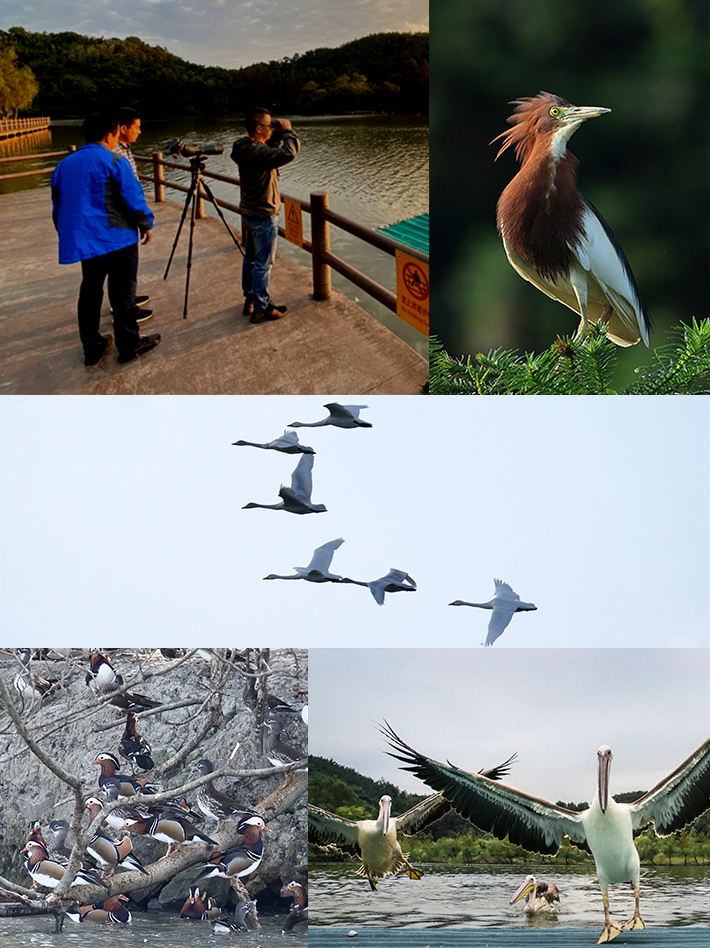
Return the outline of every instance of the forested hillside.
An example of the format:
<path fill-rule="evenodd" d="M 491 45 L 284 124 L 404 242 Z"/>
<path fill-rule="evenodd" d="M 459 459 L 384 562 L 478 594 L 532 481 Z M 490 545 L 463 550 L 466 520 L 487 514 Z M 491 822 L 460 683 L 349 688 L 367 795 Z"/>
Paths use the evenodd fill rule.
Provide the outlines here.
<path fill-rule="evenodd" d="M 88 37 L 74 33 L 33 33 L 16 26 L 6 32 L 0 31 L 0 46 L 10 46 L 16 53 L 18 63 L 31 69 L 40 85 L 31 112 L 59 118 L 81 117 L 103 105 L 114 107 L 129 105 L 151 118 L 179 115 L 237 115 L 256 103 L 286 114 L 314 114 L 367 111 L 416 112 L 428 111 L 428 33 L 382 33 L 361 38 L 334 49 L 321 48 L 280 60 L 234 69 L 196 65 L 179 58 L 162 47 L 148 45 L 135 36 L 122 39 Z"/>

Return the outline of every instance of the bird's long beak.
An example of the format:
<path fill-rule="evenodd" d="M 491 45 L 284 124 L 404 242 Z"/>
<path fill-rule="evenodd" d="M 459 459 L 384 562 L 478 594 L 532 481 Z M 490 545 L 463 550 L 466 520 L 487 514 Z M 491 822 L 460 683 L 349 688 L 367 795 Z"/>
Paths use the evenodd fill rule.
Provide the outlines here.
<path fill-rule="evenodd" d="M 391 799 L 388 797 L 384 797 L 381 802 L 382 828 L 383 836 L 386 836 L 388 831 L 390 818 Z"/>
<path fill-rule="evenodd" d="M 607 113 L 611 112 L 611 109 L 600 107 L 579 107 L 573 106 L 568 108 L 564 115 L 563 120 L 565 124 L 578 124 L 587 119 L 600 116 Z"/>
<path fill-rule="evenodd" d="M 608 806 L 609 794 L 609 779 L 612 756 L 611 748 L 603 747 L 598 750 L 598 796 L 601 810 L 604 814 Z"/>
<path fill-rule="evenodd" d="M 534 891 L 535 887 L 535 883 L 527 879 L 526 879 L 519 888 L 511 899 L 509 904 L 512 905 L 514 904 L 530 892 Z"/>

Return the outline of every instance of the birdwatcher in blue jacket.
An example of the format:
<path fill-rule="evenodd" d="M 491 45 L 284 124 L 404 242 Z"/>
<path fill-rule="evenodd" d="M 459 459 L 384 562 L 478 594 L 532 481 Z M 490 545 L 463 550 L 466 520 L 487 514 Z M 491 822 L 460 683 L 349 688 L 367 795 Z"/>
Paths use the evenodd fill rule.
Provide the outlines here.
<path fill-rule="evenodd" d="M 153 236 L 154 217 L 146 202 L 142 188 L 126 159 L 112 153 L 119 138 L 119 121 L 109 114 L 93 114 L 82 123 L 86 144 L 59 163 L 52 176 L 53 220 L 59 236 L 59 264 L 82 263 L 82 277 L 78 305 L 79 330 L 86 366 L 95 365 L 112 346 L 113 336 L 99 333 L 104 284 L 108 277 L 108 296 L 112 308 L 119 363 L 126 363 L 154 348 L 160 341 L 160 334 L 140 337 L 137 322 L 136 292 L 138 261 L 138 242 L 148 244 Z"/>

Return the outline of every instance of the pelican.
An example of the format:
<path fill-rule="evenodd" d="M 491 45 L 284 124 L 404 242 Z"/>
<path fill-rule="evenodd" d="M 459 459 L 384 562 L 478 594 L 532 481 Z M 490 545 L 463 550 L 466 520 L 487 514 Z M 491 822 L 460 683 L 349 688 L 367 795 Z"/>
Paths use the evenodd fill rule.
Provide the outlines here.
<path fill-rule="evenodd" d="M 400 591 L 416 591 L 416 582 L 404 571 L 395 569 L 391 569 L 385 576 L 370 582 L 361 582 L 346 578 L 341 579 L 343 583 L 355 584 L 368 587 L 378 605 L 383 605 L 386 592 L 392 593 Z"/>
<path fill-rule="evenodd" d="M 373 426 L 369 423 L 359 419 L 359 414 L 360 410 L 369 408 L 365 405 L 341 405 L 338 403 L 334 402 L 323 405 L 329 412 L 328 417 L 317 422 L 311 423 L 293 422 L 288 427 L 315 427 L 332 425 L 343 428 L 372 427 Z"/>
<path fill-rule="evenodd" d="M 552 903 L 559 902 L 559 890 L 555 884 L 550 882 L 537 882 L 534 876 L 528 875 L 525 880 L 512 897 L 509 904 L 513 905 L 525 896 L 525 912 L 530 913 L 547 912 L 559 908 Z"/>
<path fill-rule="evenodd" d="M 233 446 L 252 446 L 263 449 L 272 449 L 283 453 L 294 454 L 298 453 L 307 454 L 314 454 L 316 453 L 312 447 L 307 446 L 300 444 L 297 433 L 294 431 L 286 429 L 282 436 L 267 443 L 255 443 L 243 440 L 232 443 Z"/>
<path fill-rule="evenodd" d="M 422 801 L 400 816 L 396 817 L 391 816 L 391 796 L 385 795 L 380 798 L 378 816 L 376 820 L 353 821 L 309 804 L 309 842 L 324 848 L 333 847 L 360 858 L 362 862 L 356 873 L 367 877 L 372 891 L 376 890 L 377 880 L 391 874 L 397 874 L 404 866 L 408 878 L 419 880 L 424 874 L 409 863 L 407 854 L 403 853 L 396 836 L 400 832 L 410 835 L 434 822 L 446 814 L 452 806 L 441 793 L 436 793 Z M 489 780 L 498 780 L 507 773 L 516 755 L 512 755 L 506 762 L 491 770 L 482 772 Z"/>
<path fill-rule="evenodd" d="M 341 582 L 342 576 L 330 573 L 329 569 L 334 552 L 344 543 L 343 537 L 324 544 L 316 549 L 308 566 L 304 567 L 295 566 L 296 573 L 284 576 L 275 574 L 270 574 L 264 577 L 265 580 L 297 580 L 302 579 L 312 582 L 322 583 L 327 582 Z"/>
<path fill-rule="evenodd" d="M 261 508 L 266 509 L 283 510 L 296 514 L 305 514 L 321 512 L 326 512 L 326 507 L 322 504 L 315 504 L 311 503 L 312 483 L 312 472 L 314 461 L 314 454 L 303 454 L 292 474 L 290 489 L 282 484 L 279 491 L 279 496 L 283 499 L 280 503 L 272 505 L 266 505 L 250 502 L 241 509 Z"/>
<path fill-rule="evenodd" d="M 420 754 L 399 738 L 386 721 L 382 730 L 395 752 L 387 752 L 408 765 L 402 769 L 411 770 L 433 789 L 442 792 L 460 814 L 481 829 L 534 852 L 555 855 L 565 834 L 575 845 L 592 853 L 604 904 L 605 923 L 597 944 L 608 942 L 620 934 L 623 928 L 610 920 L 608 888 L 610 884 L 630 881 L 634 887 L 635 907 L 633 916 L 622 927 L 626 930 L 645 928 L 640 913 L 640 860 L 632 838 L 653 821 L 658 835 L 665 836 L 682 829 L 710 808 L 710 738 L 672 773 L 632 804 L 617 803 L 608 791 L 612 751 L 606 744 L 598 749 L 597 791 L 590 807 L 578 813 L 491 781 L 482 775 L 465 772 L 450 764 L 443 764 Z"/>
<path fill-rule="evenodd" d="M 518 594 L 506 583 L 495 578 L 495 593 L 493 599 L 485 603 L 475 603 L 458 600 L 448 604 L 452 606 L 469 606 L 492 610 L 492 614 L 488 627 L 488 634 L 486 639 L 485 646 L 491 646 L 507 627 L 514 613 L 520 611 L 536 611 L 537 607 L 533 603 L 522 602 Z"/>

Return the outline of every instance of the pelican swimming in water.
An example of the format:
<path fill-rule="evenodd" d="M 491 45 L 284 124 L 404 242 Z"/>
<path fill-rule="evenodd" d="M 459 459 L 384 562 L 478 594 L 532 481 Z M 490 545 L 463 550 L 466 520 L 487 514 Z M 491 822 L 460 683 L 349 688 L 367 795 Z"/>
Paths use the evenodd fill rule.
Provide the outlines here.
<path fill-rule="evenodd" d="M 407 854 L 403 853 L 397 838 L 398 833 L 413 834 L 439 819 L 449 811 L 451 804 L 438 792 L 397 817 L 391 816 L 391 796 L 383 795 L 379 802 L 379 812 L 376 820 L 353 821 L 309 804 L 309 842 L 324 848 L 333 847 L 362 859 L 357 874 L 367 877 L 372 891 L 376 890 L 377 880 L 398 872 L 404 867 L 409 878 L 419 880 L 424 874 L 409 863 Z M 500 765 L 484 773 L 489 780 L 498 780 L 507 773 L 516 755 Z"/>
<path fill-rule="evenodd" d="M 324 544 L 316 549 L 310 562 L 307 567 L 293 567 L 297 573 L 285 576 L 274 574 L 270 574 L 263 578 L 267 580 L 297 580 L 302 579 L 312 582 L 320 583 L 327 582 L 341 582 L 343 577 L 329 572 L 334 552 L 344 543 L 343 537 Z"/>
<path fill-rule="evenodd" d="M 316 453 L 312 447 L 306 446 L 299 443 L 297 432 L 292 430 L 286 429 L 282 436 L 267 443 L 255 443 L 243 440 L 232 443 L 233 446 L 252 446 L 263 449 L 271 449 L 284 453 L 293 454 L 297 453 L 308 454 L 314 454 Z"/>
<path fill-rule="evenodd" d="M 292 474 L 290 489 L 282 484 L 278 494 L 282 499 L 280 503 L 272 505 L 266 505 L 252 502 L 245 505 L 242 509 L 262 508 L 266 509 L 283 510 L 296 514 L 307 514 L 317 512 L 326 512 L 327 508 L 322 504 L 315 504 L 311 503 L 312 483 L 312 472 L 314 461 L 314 454 L 303 454 Z"/>
<path fill-rule="evenodd" d="M 555 902 L 559 903 L 559 890 L 555 884 L 550 882 L 537 882 L 534 876 L 528 875 L 525 880 L 512 897 L 509 904 L 513 905 L 525 896 L 525 913 L 535 913 L 555 910 L 560 906 L 552 904 Z"/>
<path fill-rule="evenodd" d="M 448 764 L 443 764 L 420 754 L 399 738 L 386 722 L 383 732 L 396 752 L 388 753 L 407 764 L 403 769 L 412 771 L 433 789 L 442 792 L 459 814 L 481 829 L 533 852 L 555 855 L 565 834 L 575 845 L 592 853 L 604 904 L 605 926 L 596 944 L 610 941 L 622 932 L 622 927 L 612 922 L 609 913 L 609 884 L 631 881 L 635 896 L 635 914 L 622 926 L 626 931 L 646 927 L 640 915 L 640 860 L 632 838 L 653 821 L 658 835 L 667 836 L 684 828 L 710 807 L 710 738 L 672 773 L 633 803 L 617 803 L 608 791 L 612 751 L 606 744 L 599 748 L 596 792 L 591 807 L 577 813 Z"/>
<path fill-rule="evenodd" d="M 343 583 L 355 584 L 368 587 L 378 605 L 384 605 L 385 593 L 392 593 L 400 591 L 416 591 L 416 582 L 404 571 L 395 569 L 391 569 L 385 576 L 373 581 L 367 582 L 361 582 L 346 578 L 341 579 Z"/>
<path fill-rule="evenodd" d="M 452 606 L 469 606 L 492 610 L 492 615 L 489 622 L 485 646 L 491 646 L 507 627 L 514 613 L 520 611 L 536 611 L 537 607 L 533 603 L 522 602 L 518 594 L 506 583 L 495 578 L 495 593 L 493 599 L 485 603 L 475 603 L 458 600 L 448 604 Z"/>
<path fill-rule="evenodd" d="M 369 408 L 365 405 L 341 405 L 338 403 L 328 403 L 322 406 L 329 410 L 329 415 L 325 419 L 312 423 L 293 422 L 288 427 L 307 427 L 334 426 L 344 428 L 372 427 L 371 423 L 359 419 L 359 414 L 360 410 Z"/>

